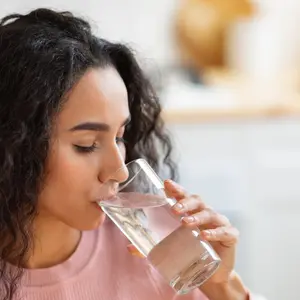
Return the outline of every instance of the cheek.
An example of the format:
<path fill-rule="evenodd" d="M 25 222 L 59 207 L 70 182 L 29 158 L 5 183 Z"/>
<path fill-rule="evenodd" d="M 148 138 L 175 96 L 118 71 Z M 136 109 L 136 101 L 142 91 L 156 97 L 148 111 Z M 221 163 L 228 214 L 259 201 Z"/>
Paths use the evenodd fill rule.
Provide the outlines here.
<path fill-rule="evenodd" d="M 97 164 L 92 160 L 91 156 L 85 155 L 80 155 L 76 153 L 73 149 L 69 147 L 65 147 L 65 149 L 60 149 L 60 151 L 56 153 L 49 159 L 48 168 L 48 175 L 46 179 L 46 188 L 51 190 L 51 194 L 55 193 L 60 198 L 67 199 L 71 197 L 74 197 L 74 193 L 81 195 L 90 191 L 92 183 L 97 180 Z"/>
<path fill-rule="evenodd" d="M 56 163 L 56 168 L 55 173 L 58 173 L 58 176 L 63 177 L 64 177 L 64 180 L 76 182 L 76 181 L 80 182 L 83 179 L 90 176 L 89 174 L 92 173 L 92 166 L 89 165 L 89 168 L 87 163 L 87 159 L 82 158 L 77 155 L 67 155 L 65 154 L 60 156 Z"/>
<path fill-rule="evenodd" d="M 93 192 L 98 184 L 97 175 L 97 170 L 98 166 L 92 161 L 92 156 L 77 154 L 74 150 L 69 148 L 68 151 L 61 151 L 50 157 L 48 165 L 48 175 L 46 178 L 44 188 L 39 198 L 39 211 L 44 214 L 53 216 L 69 226 L 82 230 L 87 230 L 96 228 L 103 222 L 104 214 L 99 209 L 95 208 L 93 202 Z"/>

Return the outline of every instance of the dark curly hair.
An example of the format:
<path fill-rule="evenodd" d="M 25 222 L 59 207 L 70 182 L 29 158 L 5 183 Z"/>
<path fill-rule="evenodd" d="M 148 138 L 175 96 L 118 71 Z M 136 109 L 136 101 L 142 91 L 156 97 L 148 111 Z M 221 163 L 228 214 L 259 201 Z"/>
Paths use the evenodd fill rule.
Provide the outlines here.
<path fill-rule="evenodd" d="M 127 87 L 131 121 L 124 134 L 127 142 L 127 161 L 142 157 L 146 158 L 156 171 L 168 170 L 170 178 L 176 177 L 176 170 L 171 158 L 171 142 L 164 129 L 164 125 L 160 117 L 161 107 L 158 99 L 150 83 L 146 78 L 129 48 L 122 44 L 109 42 L 93 35 L 89 23 L 82 19 L 74 16 L 69 12 L 57 12 L 46 9 L 37 9 L 25 15 L 16 14 L 5 17 L 0 24 L 0 196 L 0 299 L 5 300 L 13 298 L 20 282 L 33 240 L 32 231 L 32 224 L 36 215 L 38 196 L 42 187 L 44 175 L 44 167 L 48 152 L 52 126 L 55 117 L 67 99 L 67 93 L 89 68 L 113 66 L 119 73 Z M 10 262 L 18 267 L 11 268 Z"/>

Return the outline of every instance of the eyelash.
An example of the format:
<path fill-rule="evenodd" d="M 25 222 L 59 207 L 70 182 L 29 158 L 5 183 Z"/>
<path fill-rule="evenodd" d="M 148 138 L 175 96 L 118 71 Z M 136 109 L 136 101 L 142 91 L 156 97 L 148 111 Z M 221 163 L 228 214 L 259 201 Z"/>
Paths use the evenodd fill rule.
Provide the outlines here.
<path fill-rule="evenodd" d="M 88 147 L 83 146 L 75 145 L 74 146 L 77 152 L 82 153 L 90 153 L 94 152 L 97 148 L 96 144 L 95 143 L 91 146 L 86 146 Z"/>
<path fill-rule="evenodd" d="M 84 146 L 74 145 L 75 149 L 80 153 L 91 153 L 95 151 L 98 147 L 97 147 L 96 143 L 92 143 L 94 144 L 90 146 Z M 126 143 L 125 139 L 120 137 L 118 137 L 117 136 L 116 141 L 118 144 L 121 143 L 125 145 Z"/>

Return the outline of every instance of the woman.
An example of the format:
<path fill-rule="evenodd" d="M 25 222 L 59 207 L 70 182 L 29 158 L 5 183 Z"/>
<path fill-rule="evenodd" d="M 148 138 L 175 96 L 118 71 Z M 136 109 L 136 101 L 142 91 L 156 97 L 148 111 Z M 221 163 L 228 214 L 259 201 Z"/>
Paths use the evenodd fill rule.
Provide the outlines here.
<path fill-rule="evenodd" d="M 178 200 L 177 213 L 190 212 L 191 216 L 184 221 L 185 226 L 206 226 L 202 237 L 211 242 L 222 259 L 222 264 L 217 273 L 198 290 L 181 297 L 175 296 L 174 292 L 147 264 L 145 260 L 127 253 L 127 241 L 119 231 L 105 216 L 96 203 L 97 199 L 105 196 L 101 190 L 102 183 L 122 181 L 122 174 L 114 175 L 116 170 L 123 166 L 126 152 L 126 162 L 142 156 L 158 171 L 165 167 L 169 169 L 171 179 L 175 174 L 174 165 L 170 157 L 171 151 L 170 141 L 164 132 L 160 114 L 161 109 L 158 100 L 132 54 L 124 45 L 111 43 L 96 37 L 91 33 L 89 24 L 69 13 L 60 13 L 44 9 L 38 9 L 26 15 L 11 15 L 2 20 L 0 31 L 0 161 L 1 168 L 0 181 L 0 299 L 52 300 L 135 299 L 177 299 L 246 300 L 249 296 L 242 282 L 234 271 L 235 246 L 238 236 L 237 230 L 231 226 L 227 218 L 218 214 L 207 207 L 198 196 L 191 196 L 173 181 L 166 181 L 165 186 L 168 192 Z"/>

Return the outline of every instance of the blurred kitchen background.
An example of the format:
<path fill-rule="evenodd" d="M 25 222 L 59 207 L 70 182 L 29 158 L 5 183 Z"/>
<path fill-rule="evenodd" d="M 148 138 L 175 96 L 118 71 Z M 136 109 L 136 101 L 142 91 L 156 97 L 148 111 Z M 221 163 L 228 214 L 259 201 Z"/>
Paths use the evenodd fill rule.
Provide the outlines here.
<path fill-rule="evenodd" d="M 50 6 L 50 1 L 38 0 L 10 0 L 1 6 L 0 17 L 8 13 L 23 12 L 39 7 L 48 7 L 72 11 L 92 21 L 96 32 L 106 38 L 125 42 L 136 49 L 138 57 L 157 88 L 164 106 L 164 117 L 176 143 L 176 154 L 179 162 L 181 183 L 194 193 L 199 193 L 207 203 L 228 216 L 241 232 L 237 264 L 237 268 L 247 285 L 254 291 L 262 294 L 271 300 L 300 300 L 298 277 L 300 273 L 300 80 L 300 0 L 157 0 L 53 0 Z"/>

